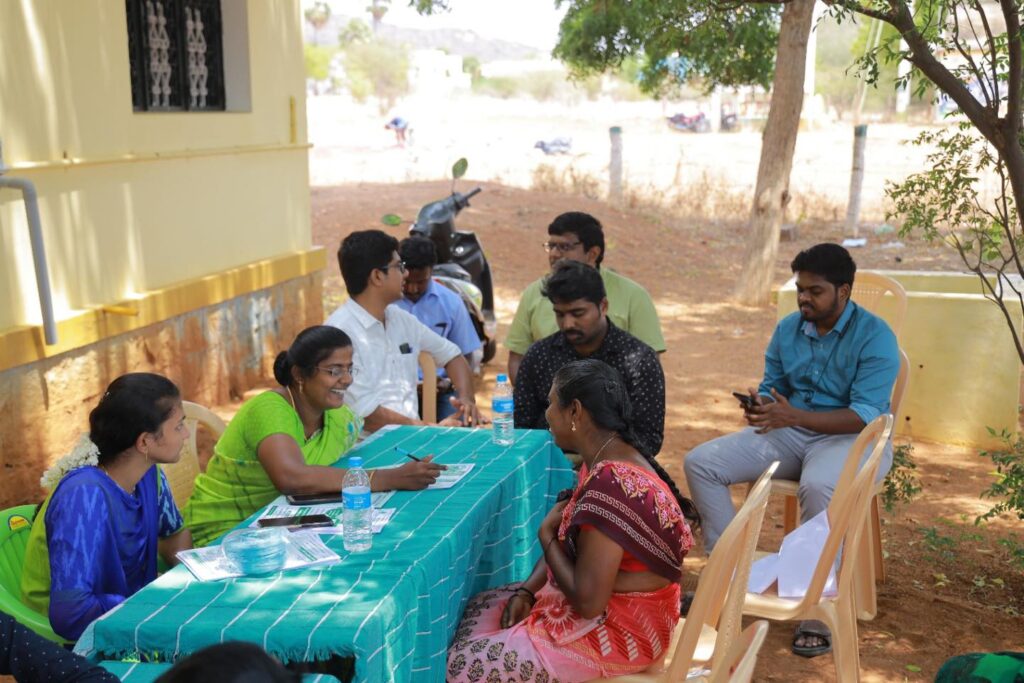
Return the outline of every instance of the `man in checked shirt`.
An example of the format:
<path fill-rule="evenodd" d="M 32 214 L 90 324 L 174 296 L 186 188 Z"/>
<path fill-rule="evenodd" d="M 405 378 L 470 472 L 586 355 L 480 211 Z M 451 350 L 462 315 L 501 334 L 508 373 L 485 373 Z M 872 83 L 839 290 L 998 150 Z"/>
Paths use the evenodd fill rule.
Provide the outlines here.
<path fill-rule="evenodd" d="M 653 456 L 659 452 L 663 441 L 665 409 L 665 390 L 664 375 L 656 352 L 650 346 L 615 326 L 607 316 L 608 303 L 602 278 L 596 269 L 584 263 L 567 259 L 557 264 L 544 283 L 542 292 L 552 303 L 559 331 L 534 343 L 523 357 L 514 387 L 515 427 L 547 429 L 545 414 L 548 404 L 548 395 L 554 375 L 566 363 L 583 358 L 598 359 L 615 368 L 622 376 L 632 405 L 638 448 Z"/>

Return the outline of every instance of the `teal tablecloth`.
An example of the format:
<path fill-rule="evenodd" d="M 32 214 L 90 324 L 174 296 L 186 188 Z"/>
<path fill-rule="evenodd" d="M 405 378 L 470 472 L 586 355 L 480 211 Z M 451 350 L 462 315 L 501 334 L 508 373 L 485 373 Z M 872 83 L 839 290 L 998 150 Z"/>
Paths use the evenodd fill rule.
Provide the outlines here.
<path fill-rule="evenodd" d="M 113 661 L 100 662 L 100 666 L 117 676 L 123 683 L 151 683 L 172 667 L 171 663 L 144 663 Z M 333 676 L 325 674 L 303 674 L 302 683 L 339 683 L 338 679 Z"/>
<path fill-rule="evenodd" d="M 340 537 L 323 537 L 343 561 L 328 567 L 207 583 L 197 582 L 184 567 L 176 567 L 95 622 L 79 643 L 79 652 L 95 659 L 116 659 L 141 652 L 172 661 L 210 644 L 231 640 L 253 641 L 284 661 L 315 661 L 335 655 L 355 657 L 357 681 L 444 681 L 447 648 L 468 599 L 481 590 L 525 578 L 541 553 L 535 531 L 560 490 L 575 484 L 571 466 L 546 431 L 517 430 L 515 445 L 506 448 L 491 443 L 491 431 L 428 427 L 402 427 L 377 433 L 351 452 L 360 454 L 369 469 L 405 461 L 394 449 L 396 445 L 420 454 L 434 453 L 439 463 L 471 462 L 477 465 L 457 486 L 446 490 L 398 492 L 384 505 L 398 510 L 367 553 L 346 553 Z"/>

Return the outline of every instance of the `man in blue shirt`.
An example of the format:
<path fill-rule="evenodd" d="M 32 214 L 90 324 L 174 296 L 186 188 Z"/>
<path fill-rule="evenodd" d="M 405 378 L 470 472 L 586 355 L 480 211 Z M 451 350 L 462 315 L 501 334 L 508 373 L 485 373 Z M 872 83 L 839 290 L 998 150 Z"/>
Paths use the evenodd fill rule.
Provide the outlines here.
<path fill-rule="evenodd" d="M 900 367 L 897 340 L 887 323 L 850 300 L 856 266 L 846 249 L 836 244 L 820 244 L 799 253 L 790 265 L 796 276 L 798 311 L 779 321 L 766 351 L 764 377 L 757 390 L 749 389 L 750 405 L 743 408 L 749 428 L 705 443 L 692 450 L 685 459 L 685 471 L 692 498 L 701 512 L 706 551 L 710 552 L 735 513 L 728 486 L 753 481 L 776 459 L 780 462 L 775 478 L 800 481 L 799 494 L 802 522 L 826 509 L 852 443 L 866 424 L 890 409 L 890 396 Z M 813 624 L 798 631 L 793 651 L 809 657 L 829 652 L 829 633 L 822 625 Z M 885 475 L 892 464 L 891 442 L 884 451 L 880 477 Z"/>
<path fill-rule="evenodd" d="M 456 344 L 472 367 L 474 363 L 472 355 L 481 348 L 481 342 L 464 303 L 458 294 L 433 280 L 432 269 L 437 261 L 435 245 L 429 238 L 414 236 L 402 241 L 399 246 L 399 256 L 407 268 L 403 282 L 403 298 L 396 302 L 397 306 L 412 314 L 432 331 Z M 443 369 L 438 368 L 437 419 L 442 419 L 455 412 L 448 399 L 454 395 L 451 383 Z"/>

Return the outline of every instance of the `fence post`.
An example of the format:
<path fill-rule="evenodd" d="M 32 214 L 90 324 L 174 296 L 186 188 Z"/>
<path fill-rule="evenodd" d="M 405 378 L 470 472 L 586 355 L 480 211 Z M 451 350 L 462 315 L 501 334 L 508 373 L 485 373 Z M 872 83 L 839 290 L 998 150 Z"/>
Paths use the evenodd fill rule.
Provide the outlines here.
<path fill-rule="evenodd" d="M 612 203 L 619 203 L 622 199 L 622 130 L 620 126 L 614 126 L 609 129 L 611 146 L 609 170 L 610 175 L 609 182 L 609 198 Z"/>
<path fill-rule="evenodd" d="M 846 220 L 846 234 L 857 238 L 859 234 L 859 218 L 863 181 L 867 126 L 866 124 L 855 125 L 852 167 Z"/>

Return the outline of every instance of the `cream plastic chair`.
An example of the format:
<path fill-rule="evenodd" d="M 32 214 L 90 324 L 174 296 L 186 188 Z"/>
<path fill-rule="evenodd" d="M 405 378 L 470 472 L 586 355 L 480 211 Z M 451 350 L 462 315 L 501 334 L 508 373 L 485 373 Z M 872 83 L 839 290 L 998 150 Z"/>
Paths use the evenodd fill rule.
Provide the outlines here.
<path fill-rule="evenodd" d="M 906 314 L 908 300 L 906 292 L 902 285 L 894 279 L 876 272 L 868 271 L 858 271 L 855 277 L 851 295 L 851 299 L 870 312 L 877 314 L 882 300 L 888 295 L 893 297 L 895 301 L 894 309 L 889 324 L 894 333 L 899 338 L 901 330 Z"/>
<path fill-rule="evenodd" d="M 877 483 L 872 497 L 868 531 L 862 540 L 862 548 L 858 555 L 858 617 L 864 620 L 872 620 L 877 614 L 877 598 L 876 581 L 885 582 L 884 560 L 882 551 L 880 513 L 878 496 L 881 492 L 883 484 Z M 785 495 L 784 510 L 784 533 L 787 534 L 796 528 L 799 517 L 799 503 L 798 498 L 799 482 L 790 480 L 773 480 L 772 485 L 772 493 Z M 900 368 L 893 390 L 890 403 L 890 410 L 896 425 L 909 382 L 910 361 L 906 353 L 900 348 Z"/>
<path fill-rule="evenodd" d="M 423 377 L 421 398 L 422 416 L 423 420 L 428 423 L 437 423 L 437 369 L 435 359 L 428 352 L 421 352 L 418 358 L 419 364 Z"/>
<path fill-rule="evenodd" d="M 712 673 L 708 683 L 749 683 L 752 679 L 758 655 L 766 637 L 769 625 L 766 620 L 759 620 L 754 622 L 743 631 L 740 638 L 735 641 L 721 664 Z"/>
<path fill-rule="evenodd" d="M 770 489 L 770 479 L 778 465 L 776 461 L 765 471 L 754 485 L 746 501 L 720 537 L 703 571 L 688 615 L 678 623 L 664 660 L 654 664 L 644 672 L 605 679 L 593 679 L 592 683 L 599 681 L 613 681 L 617 683 L 664 683 L 687 680 L 703 680 L 699 678 L 687 678 L 687 673 L 695 663 L 712 662 L 712 675 L 717 671 L 719 659 L 724 662 L 739 631 L 750 567 L 758 540 Z"/>
<path fill-rule="evenodd" d="M 215 437 L 219 439 L 226 427 L 222 419 L 207 408 L 198 404 L 187 401 L 182 402 L 185 418 L 185 422 L 191 434 L 182 448 L 180 460 L 176 463 L 162 466 L 172 492 L 173 497 L 179 509 L 183 509 L 193 492 L 195 480 L 200 472 L 197 447 L 197 425 L 202 424 L 212 432 Z"/>
<path fill-rule="evenodd" d="M 859 659 L 854 581 L 858 553 L 882 453 L 893 424 L 891 414 L 878 417 L 863 429 L 852 446 L 828 508 L 829 532 L 806 593 L 802 599 L 781 598 L 777 595 L 747 593 L 743 614 L 781 621 L 812 619 L 821 620 L 832 632 L 832 649 L 838 683 L 859 682 Z M 822 595 L 830 570 L 834 566 L 841 547 L 844 548 L 837 573 L 837 596 L 828 598 Z M 858 472 L 860 455 L 870 448 L 870 455 Z"/>

